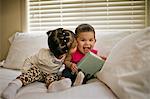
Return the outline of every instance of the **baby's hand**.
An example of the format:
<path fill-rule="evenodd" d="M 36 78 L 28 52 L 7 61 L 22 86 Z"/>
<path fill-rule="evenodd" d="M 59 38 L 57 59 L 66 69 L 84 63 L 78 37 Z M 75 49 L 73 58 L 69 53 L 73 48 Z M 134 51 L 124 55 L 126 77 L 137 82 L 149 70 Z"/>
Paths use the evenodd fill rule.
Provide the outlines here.
<path fill-rule="evenodd" d="M 104 61 L 108 58 L 104 56 L 103 56 L 100 56 Z"/>
<path fill-rule="evenodd" d="M 78 68 L 76 64 L 74 63 L 71 64 L 71 69 L 73 73 L 78 72 Z"/>

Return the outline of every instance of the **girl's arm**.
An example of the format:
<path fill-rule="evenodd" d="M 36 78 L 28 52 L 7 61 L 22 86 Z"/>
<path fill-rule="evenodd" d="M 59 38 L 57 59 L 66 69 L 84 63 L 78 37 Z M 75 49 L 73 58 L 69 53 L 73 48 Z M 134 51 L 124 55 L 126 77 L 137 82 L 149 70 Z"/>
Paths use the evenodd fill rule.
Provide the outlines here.
<path fill-rule="evenodd" d="M 71 68 L 71 63 L 72 65 L 71 59 L 71 55 L 68 54 L 65 59 L 64 62 L 64 64 L 67 66 L 65 67 Z"/>
<path fill-rule="evenodd" d="M 66 59 L 65 59 L 64 63 L 66 66 L 67 67 L 71 69 L 73 73 L 74 72 L 77 72 L 78 70 L 77 65 L 75 63 L 71 62 L 71 55 L 67 55 Z"/>

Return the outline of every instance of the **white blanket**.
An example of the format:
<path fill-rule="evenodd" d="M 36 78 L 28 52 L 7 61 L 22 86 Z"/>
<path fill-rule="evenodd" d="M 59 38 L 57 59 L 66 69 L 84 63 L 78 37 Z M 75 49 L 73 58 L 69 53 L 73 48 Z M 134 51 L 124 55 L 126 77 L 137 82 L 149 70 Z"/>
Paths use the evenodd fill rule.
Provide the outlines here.
<path fill-rule="evenodd" d="M 47 93 L 47 90 L 44 83 L 38 82 L 33 83 L 21 88 L 17 94 L 16 97 L 16 99 L 51 99 L 82 99 L 84 98 L 89 99 L 116 99 L 116 97 L 115 96 L 107 86 L 101 82 L 97 80 L 97 81 L 87 84 L 75 87 L 73 87 L 64 91 L 52 93 Z M 0 68 L 0 94 L 3 91 L 10 81 L 11 81 L 17 77 L 21 72 L 19 71 L 8 69 Z"/>

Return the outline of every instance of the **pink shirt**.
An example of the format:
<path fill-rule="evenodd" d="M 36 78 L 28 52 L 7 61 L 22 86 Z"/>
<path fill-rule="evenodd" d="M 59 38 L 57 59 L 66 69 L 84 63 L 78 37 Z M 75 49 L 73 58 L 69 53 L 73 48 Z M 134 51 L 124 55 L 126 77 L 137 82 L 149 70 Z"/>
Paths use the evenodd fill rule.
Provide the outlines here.
<path fill-rule="evenodd" d="M 78 51 L 78 50 L 72 54 L 71 57 L 72 57 L 71 62 L 76 63 L 76 64 L 86 55 L 81 53 Z M 97 54 L 97 50 L 93 50 L 95 49 L 92 50 L 90 51 L 94 53 Z"/>

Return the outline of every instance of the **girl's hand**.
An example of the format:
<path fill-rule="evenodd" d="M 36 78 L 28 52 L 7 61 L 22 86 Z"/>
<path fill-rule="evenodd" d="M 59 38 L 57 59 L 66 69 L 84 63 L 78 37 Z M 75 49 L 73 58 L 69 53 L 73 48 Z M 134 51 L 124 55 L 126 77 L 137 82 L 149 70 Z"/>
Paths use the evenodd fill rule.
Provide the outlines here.
<path fill-rule="evenodd" d="M 76 64 L 74 63 L 71 64 L 71 69 L 73 73 L 78 72 L 78 68 Z"/>

